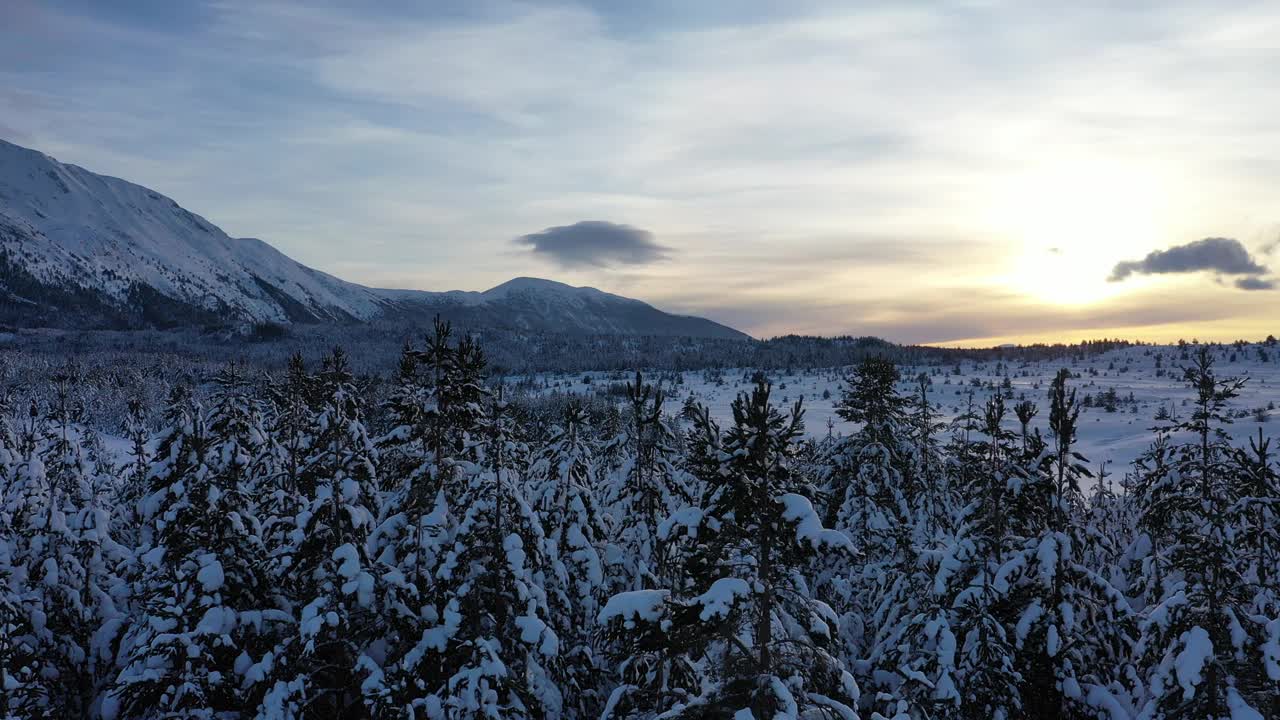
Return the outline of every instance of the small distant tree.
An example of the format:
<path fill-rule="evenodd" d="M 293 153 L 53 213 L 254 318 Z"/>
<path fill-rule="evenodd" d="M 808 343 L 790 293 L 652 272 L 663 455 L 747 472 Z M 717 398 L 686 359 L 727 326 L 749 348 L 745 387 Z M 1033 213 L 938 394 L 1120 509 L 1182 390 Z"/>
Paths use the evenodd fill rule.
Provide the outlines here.
<path fill-rule="evenodd" d="M 675 464 L 675 435 L 662 416 L 664 397 L 662 390 L 646 383 L 638 371 L 633 382 L 627 384 L 627 421 L 626 442 L 628 457 L 613 477 L 605 492 L 605 500 L 618 533 L 618 546 L 625 552 L 627 577 L 619 589 L 639 590 L 664 585 L 660 579 L 665 573 L 658 535 L 659 523 L 673 511 L 693 501 L 682 474 Z"/>

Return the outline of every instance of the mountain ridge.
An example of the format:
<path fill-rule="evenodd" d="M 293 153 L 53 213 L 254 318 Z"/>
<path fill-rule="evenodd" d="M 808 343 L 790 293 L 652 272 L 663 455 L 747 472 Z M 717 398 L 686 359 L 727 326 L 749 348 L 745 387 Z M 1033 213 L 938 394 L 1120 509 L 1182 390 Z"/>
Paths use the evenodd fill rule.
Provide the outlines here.
<path fill-rule="evenodd" d="M 63 163 L 41 152 L 0 139 L 0 323 L 25 327 L 56 326 L 91 328 L 164 327 L 226 323 L 339 323 L 422 318 L 437 314 L 464 324 L 574 333 L 677 335 L 746 339 L 748 335 L 707 319 L 663 312 L 647 303 L 598 290 L 538 278 L 518 277 L 484 291 L 434 291 L 374 288 L 352 283 L 297 262 L 260 238 L 233 238 L 208 220 L 147 187 Z"/>

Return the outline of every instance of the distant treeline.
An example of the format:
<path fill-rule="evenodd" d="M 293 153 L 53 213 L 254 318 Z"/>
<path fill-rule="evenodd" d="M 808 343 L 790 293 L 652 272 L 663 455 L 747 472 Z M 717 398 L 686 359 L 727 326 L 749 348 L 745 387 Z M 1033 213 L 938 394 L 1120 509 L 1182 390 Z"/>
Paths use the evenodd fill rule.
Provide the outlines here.
<path fill-rule="evenodd" d="M 943 365 L 966 361 L 1034 362 L 1049 359 L 1088 356 L 1140 343 L 1117 339 L 1087 340 L 1079 343 L 972 349 L 895 344 L 875 337 L 823 337 L 787 335 L 761 341 L 662 336 L 586 335 L 527 332 L 499 328 L 458 328 L 484 344 L 493 374 L 626 370 L 639 367 L 663 371 L 679 371 L 724 368 L 792 369 L 854 365 L 869 357 L 881 357 L 902 365 Z M 115 331 L 64 332 L 56 331 L 17 331 L 1 335 L 9 347 L 64 358 L 81 354 L 128 356 L 164 354 L 220 362 L 241 361 L 271 371 L 281 369 L 293 353 L 315 358 L 336 346 L 361 348 L 356 371 L 382 374 L 394 368 L 404 344 L 420 342 L 431 327 L 416 323 L 374 323 L 336 326 L 262 324 L 234 334 L 225 330 Z"/>

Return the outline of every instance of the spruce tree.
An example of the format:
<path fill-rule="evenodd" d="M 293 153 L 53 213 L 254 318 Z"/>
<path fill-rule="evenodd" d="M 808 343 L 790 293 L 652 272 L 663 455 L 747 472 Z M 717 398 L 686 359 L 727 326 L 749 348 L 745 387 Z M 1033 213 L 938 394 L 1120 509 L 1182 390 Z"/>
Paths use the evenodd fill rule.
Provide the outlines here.
<path fill-rule="evenodd" d="M 1016 487 L 1021 501 L 1011 504 L 1016 533 L 1021 535 L 1021 546 L 1011 552 L 998 573 L 1011 586 L 1007 597 L 1019 615 L 1014 634 L 1022 678 L 1021 709 L 1029 715 L 1047 718 L 1093 718 L 1098 699 L 1124 693 L 1121 668 L 1131 653 L 1133 618 L 1127 600 L 1110 582 L 1085 564 L 1085 549 L 1102 538 L 1085 525 L 1082 479 L 1091 477 L 1085 458 L 1075 450 L 1080 408 L 1074 391 L 1066 389 L 1070 371 L 1060 370 L 1049 388 L 1048 446 L 1035 457 L 1035 466 Z M 1047 445 L 1039 436 L 1030 436 L 1025 428 L 1032 413 L 1022 404 L 1017 407 L 1024 447 L 1030 452 Z"/>
<path fill-rule="evenodd" d="M 16 467 L 21 460 L 21 455 L 17 435 L 14 430 L 11 418 L 13 410 L 13 400 L 11 392 L 6 388 L 0 388 L 0 502 L 7 496 L 9 484 L 11 483 Z"/>
<path fill-rule="evenodd" d="M 307 371 L 302 355 L 295 353 L 289 357 L 285 374 L 270 381 L 266 390 L 267 399 L 263 422 L 266 429 L 266 441 L 261 449 L 262 457 L 252 484 L 257 500 L 257 509 L 262 528 L 262 539 L 273 586 L 279 589 L 287 575 L 291 557 L 295 519 L 303 508 L 306 497 L 302 491 L 302 475 L 307 458 L 312 450 L 316 413 L 320 406 L 318 381 Z"/>
<path fill-rule="evenodd" d="M 823 595 L 841 616 L 840 637 L 846 661 L 863 660 L 874 653 L 876 627 L 867 627 L 866 608 L 880 607 L 891 611 L 914 592 L 901 583 L 904 568 L 915 567 L 915 507 L 921 494 L 915 486 L 915 469 L 910 465 L 914 454 L 909 444 L 907 401 L 896 389 L 901 374 L 891 361 L 878 357 L 864 360 L 848 378 L 836 411 L 843 419 L 861 424 L 860 429 L 841 443 L 827 489 L 829 525 L 847 534 L 858 551 L 859 560 L 851 573 L 842 561 L 828 571 L 822 585 Z M 875 622 L 887 624 L 891 618 L 880 616 Z"/>
<path fill-rule="evenodd" d="M 1026 481 L 1025 454 L 1015 444 L 1015 436 L 1003 427 L 1007 409 L 1002 395 L 996 393 L 986 403 L 980 416 L 971 413 L 961 416 L 955 447 L 958 462 L 957 479 L 969 503 L 959 511 L 957 540 L 951 561 L 961 565 L 962 572 L 950 575 L 953 589 L 951 631 L 957 639 L 955 683 L 958 688 L 959 717 L 968 719 L 987 718 L 1006 720 L 1021 716 L 1019 685 L 1023 678 L 1016 661 L 1014 612 L 1004 597 L 1008 590 L 1008 577 L 1000 571 L 1016 542 L 1014 522 L 1019 518 L 1009 512 L 1017 498 L 1011 491 Z M 972 434 L 974 422 L 978 423 L 977 438 Z"/>
<path fill-rule="evenodd" d="M 856 666 L 868 669 L 859 682 L 879 690 L 872 705 L 885 718 L 936 718 L 953 716 L 958 710 L 960 698 L 957 686 L 957 638 L 951 624 L 957 619 L 951 605 L 957 590 L 952 572 L 972 555 L 973 545 L 954 535 L 951 515 L 955 511 L 948 464 L 933 435 L 945 427 L 936 420 L 928 398 L 930 382 L 926 373 L 916 377 L 917 389 L 904 423 L 908 438 L 898 443 L 916 487 L 910 499 L 901 495 L 892 535 L 896 542 L 885 546 L 864 562 L 863 593 L 853 607 L 855 617 L 867 616 L 858 624 L 846 621 L 845 637 L 853 637 L 852 629 L 867 625 L 871 631 L 871 641 Z"/>
<path fill-rule="evenodd" d="M 128 443 L 127 455 L 118 470 L 119 477 L 113 489 L 113 503 L 116 509 L 114 516 L 116 525 L 115 534 L 121 541 L 135 547 L 138 543 L 138 533 L 143 521 L 140 511 L 142 500 L 149 492 L 148 474 L 152 460 L 151 436 L 146 416 L 146 409 L 140 397 L 131 397 L 127 404 L 126 415 L 119 428 L 121 435 Z"/>
<path fill-rule="evenodd" d="M 1270 439 L 1259 429 L 1257 436 L 1249 438 L 1247 447 L 1233 448 L 1229 471 L 1233 478 L 1243 525 L 1242 538 L 1249 564 L 1244 580 L 1258 588 L 1254 604 L 1254 611 L 1272 617 L 1280 616 L 1280 515 L 1280 477 Z"/>
<path fill-rule="evenodd" d="M 440 603 L 431 623 L 387 671 L 382 704 L 401 717 L 448 717 L 559 718 L 564 702 L 557 684 L 559 641 L 552 626 L 551 612 L 541 585 L 546 568 L 541 521 L 524 497 L 521 478 L 512 471 L 513 459 L 520 449 L 513 437 L 508 403 L 498 397 L 483 420 L 481 461 L 471 474 L 460 506 L 467 508 L 435 573 Z"/>
<path fill-rule="evenodd" d="M 1256 716 L 1275 707 L 1277 677 L 1267 675 L 1262 651 L 1268 632 L 1265 619 L 1251 612 L 1254 595 L 1247 584 L 1248 544 L 1239 541 L 1249 522 L 1249 503 L 1241 503 L 1240 485 L 1233 477 L 1230 446 L 1223 426 L 1231 422 L 1230 401 L 1239 394 L 1243 380 L 1219 378 L 1214 371 L 1214 358 L 1208 348 L 1201 346 L 1182 376 L 1196 394 L 1191 415 L 1171 429 L 1187 435 L 1188 441 L 1174 447 L 1167 473 L 1150 484 L 1161 490 L 1149 493 L 1144 523 L 1169 528 L 1164 539 L 1168 576 L 1162 580 L 1163 595 L 1145 616 L 1138 652 L 1146 681 L 1146 697 L 1141 713 L 1146 718 L 1198 717 L 1215 719 L 1240 716 L 1251 710 Z"/>
<path fill-rule="evenodd" d="M 0 719 L 9 720 L 47 716 L 51 711 L 46 684 L 40 675 L 47 655 L 36 623 L 32 622 L 33 617 L 43 626 L 42 615 L 32 615 L 33 611 L 43 613 L 39 595 L 31 585 L 28 564 L 32 559 L 27 551 L 40 525 L 44 500 L 43 465 L 37 454 L 23 462 L 14 438 L 11 434 L 5 439 L 3 476 L 0 480 L 0 562 Z M 0 416 L 0 424 L 7 426 L 7 416 Z"/>
<path fill-rule="evenodd" d="M 936 437 L 945 427 L 945 423 L 941 422 L 930 400 L 931 379 L 927 373 L 921 373 L 916 378 L 916 392 L 912 398 L 906 422 L 910 432 L 910 447 L 914 454 L 911 462 L 919 491 L 915 505 L 923 523 L 921 530 L 925 537 L 929 537 L 941 529 L 951 512 L 954 501 L 944 461 L 944 457 Z"/>
<path fill-rule="evenodd" d="M 41 643 L 42 666 L 37 674 L 43 684 L 44 712 L 77 718 L 88 714 L 110 672 L 111 645 L 119 628 L 120 612 L 116 605 L 126 594 L 115 573 L 128 558 L 129 552 L 111 539 L 109 509 L 97 493 L 100 485 L 83 449 L 73 393 L 79 377 L 76 367 L 68 364 L 53 376 L 54 395 L 44 427 L 44 439 L 37 440 L 28 460 L 19 469 L 17 486 L 21 507 L 13 515 L 24 541 L 19 546 L 29 590 L 27 597 L 28 618 Z"/>
<path fill-rule="evenodd" d="M 314 418 L 314 412 L 320 406 L 318 381 L 308 373 L 301 354 L 295 353 L 289 358 L 284 376 L 271 384 L 267 390 L 271 403 L 270 435 L 277 447 L 276 472 L 279 478 L 272 484 L 288 493 L 298 492 L 303 467 L 310 448 L 310 431 Z"/>
<path fill-rule="evenodd" d="M 857 685 L 832 651 L 837 620 L 832 610 L 813 598 L 809 578 L 818 560 L 827 553 L 853 551 L 845 535 L 823 528 L 811 500 L 815 488 L 790 468 L 803 426 L 799 402 L 785 415 L 770 403 L 770 386 L 761 377 L 750 395 L 740 395 L 733 404 L 734 424 L 725 436 L 717 473 L 702 506 L 679 510 L 664 525 L 663 535 L 676 534 L 694 545 L 687 567 L 698 593 L 663 590 L 634 591 L 613 596 L 600 615 L 618 636 L 630 637 L 639 661 L 623 667 L 651 668 L 640 685 L 632 680 L 611 697 L 609 709 L 629 717 L 798 718 L 816 712 L 856 718 Z M 642 654 L 665 645 L 691 658 L 704 658 L 699 678 L 656 671 L 688 669 L 689 665 L 647 662 Z"/>
<path fill-rule="evenodd" d="M 384 405 L 391 418 L 392 429 L 378 440 L 380 451 L 386 458 L 389 489 L 407 494 L 406 502 L 430 507 L 439 491 L 444 490 L 452 503 L 456 502 L 466 484 L 457 481 L 457 463 L 467 458 L 471 435 L 475 430 L 487 392 L 482 383 L 485 359 L 477 342 L 468 335 L 455 341 L 451 325 L 436 317 L 433 334 L 428 336 L 423 351 L 405 345 L 396 376 L 396 389 Z"/>
<path fill-rule="evenodd" d="M 450 511 L 461 499 L 475 450 L 474 438 L 486 390 L 481 383 L 484 367 L 484 354 L 469 336 L 454 342 L 451 326 L 438 318 L 424 350 L 419 351 L 406 344 L 398 367 L 396 388 L 385 403 L 392 429 L 378 440 L 387 491 L 386 511 L 371 539 L 374 554 L 387 579 L 385 602 L 389 612 L 385 641 L 391 656 L 413 659 L 396 669 L 398 687 L 410 689 L 429 683 L 443 671 L 438 656 L 421 652 L 421 638 L 437 631 L 448 591 L 434 575 L 450 545 L 458 518 Z M 393 701 L 403 705 L 405 701 L 402 691 Z"/>
<path fill-rule="evenodd" d="M 605 491 L 605 502 L 608 507 L 618 545 L 624 556 L 625 576 L 619 580 L 616 590 L 637 590 L 665 585 L 666 569 L 657 534 L 659 523 L 671 512 L 689 503 L 692 499 L 680 471 L 675 464 L 675 435 L 662 416 L 664 396 L 661 389 L 645 383 L 638 371 L 634 382 L 627 384 L 628 424 L 623 443 L 628 457 L 612 475 L 610 484 Z"/>
<path fill-rule="evenodd" d="M 294 628 L 273 652 L 275 681 L 267 692 L 258 716 L 266 718 L 358 718 L 366 715 L 363 682 L 381 671 L 368 653 L 377 637 L 382 607 L 382 582 L 368 556 L 367 542 L 374 520 L 377 453 L 365 428 L 359 394 L 345 354 L 338 348 L 324 361 L 319 383 L 326 398 L 309 434 L 314 438 L 298 479 L 306 498 L 304 509 L 299 513 L 286 556 L 288 563 L 285 581 L 293 600 Z"/>
<path fill-rule="evenodd" d="M 599 479 L 598 468 L 590 438 L 587 413 L 579 402 L 571 401 L 566 408 L 563 419 L 540 458 L 531 469 L 533 480 L 530 500 L 543 524 L 548 561 L 546 588 L 553 615 L 555 633 L 559 639 L 562 691 L 570 705 L 565 712 L 580 716 L 598 714 L 603 698 L 604 668 L 596 631 L 597 617 L 607 589 L 605 557 L 613 551 L 606 549 L 606 527 L 594 493 Z"/>
<path fill-rule="evenodd" d="M 847 532 L 864 555 L 876 557 L 893 553 L 892 545 L 907 541 L 903 534 L 912 521 L 910 508 L 917 496 L 914 474 L 909 466 L 909 452 L 901 441 L 906 425 L 907 400 L 900 395 L 896 387 L 901 375 L 892 363 L 882 358 L 871 358 L 859 365 L 849 378 L 835 411 L 846 420 L 863 425 L 846 443 L 828 493 L 830 497 L 828 518 L 830 525 Z"/>
<path fill-rule="evenodd" d="M 207 415 L 184 388 L 175 391 L 165 415 L 170 428 L 163 434 L 156 461 L 149 474 L 151 491 L 143 503 L 145 528 L 137 606 L 138 617 L 122 647 L 123 664 L 109 699 L 112 714 L 120 718 L 219 717 L 238 713 L 259 694 L 244 684 L 241 672 L 268 648 L 261 636 L 267 594 L 260 529 L 252 511 L 248 472 L 254 453 L 251 446 L 261 442 L 261 434 L 237 375 L 230 371 L 218 375 L 214 409 Z"/>

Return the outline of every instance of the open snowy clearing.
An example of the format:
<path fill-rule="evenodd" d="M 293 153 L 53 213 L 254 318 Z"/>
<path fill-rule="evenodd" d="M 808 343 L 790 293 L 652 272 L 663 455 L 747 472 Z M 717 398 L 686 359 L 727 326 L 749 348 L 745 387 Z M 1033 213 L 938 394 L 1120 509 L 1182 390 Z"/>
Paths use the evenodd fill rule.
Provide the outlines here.
<path fill-rule="evenodd" d="M 1184 350 L 1176 346 L 1140 346 L 1120 349 L 1080 359 L 1064 358 L 1040 362 L 966 362 L 949 366 L 902 366 L 899 391 L 913 396 L 919 388 L 915 378 L 923 372 L 930 376 L 929 398 L 944 422 L 966 413 L 971 396 L 977 413 L 992 395 L 1001 391 L 1012 401 L 1028 399 L 1043 407 L 1031 425 L 1047 434 L 1046 392 L 1053 376 L 1064 366 L 1072 372 L 1071 386 L 1088 405 L 1082 409 L 1078 446 L 1095 471 L 1105 463 L 1107 473 L 1114 479 L 1151 444 L 1153 426 L 1165 424 L 1155 418 L 1163 407 L 1175 418 L 1185 417 L 1193 391 L 1183 382 L 1181 367 L 1189 362 L 1193 345 Z M 1214 353 L 1219 378 L 1242 377 L 1248 380 L 1232 404 L 1238 415 L 1229 432 L 1238 445 L 1261 431 L 1270 438 L 1280 431 L 1280 348 L 1255 344 L 1223 346 Z M 770 373 L 776 397 L 789 403 L 804 398 L 806 430 L 810 436 L 850 434 L 857 427 L 835 414 L 848 368 L 823 368 Z M 723 427 L 731 421 L 731 403 L 739 393 L 750 390 L 751 369 L 680 372 L 677 383 L 670 372 L 662 374 L 667 412 L 677 416 L 688 396 L 707 407 Z M 604 391 L 610 383 L 627 382 L 632 377 L 614 372 L 540 376 L 535 379 L 545 392 L 595 393 Z M 1011 430 L 1020 429 L 1010 403 L 1007 422 Z"/>

